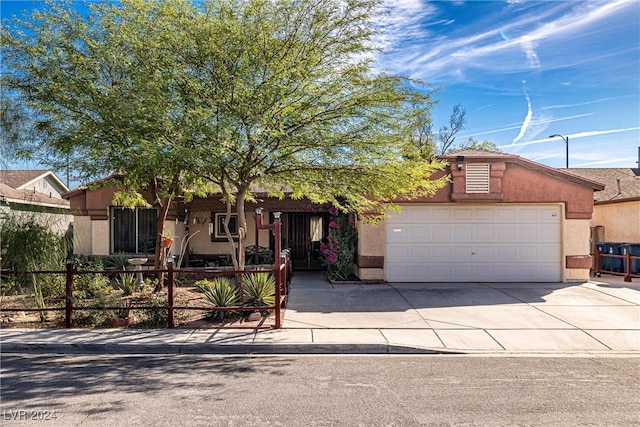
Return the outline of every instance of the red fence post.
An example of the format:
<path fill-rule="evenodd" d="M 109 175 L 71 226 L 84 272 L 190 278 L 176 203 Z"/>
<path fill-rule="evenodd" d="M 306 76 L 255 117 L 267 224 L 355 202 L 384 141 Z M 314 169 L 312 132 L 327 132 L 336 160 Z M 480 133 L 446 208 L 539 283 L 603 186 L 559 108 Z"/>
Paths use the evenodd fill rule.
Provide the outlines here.
<path fill-rule="evenodd" d="M 256 222 L 257 230 L 264 229 L 271 230 L 275 240 L 274 257 L 274 273 L 275 283 L 275 328 L 277 329 L 281 328 L 281 291 L 282 275 L 280 270 L 281 268 L 281 212 L 273 212 L 274 220 L 274 224 L 263 224 L 262 219 L 262 208 L 258 207 L 256 210 Z"/>
<path fill-rule="evenodd" d="M 274 253 L 276 283 L 275 290 L 275 300 L 276 304 L 275 309 L 275 315 L 276 317 L 275 326 L 276 330 L 281 328 L 281 285 L 282 281 L 281 268 L 281 222 L 280 218 L 281 214 L 280 212 L 274 212 L 274 227 L 273 231 L 275 242 L 275 255 Z"/>
<path fill-rule="evenodd" d="M 168 328 L 175 328 L 174 317 L 174 279 L 173 258 L 169 256 L 167 260 L 168 278 Z"/>
<path fill-rule="evenodd" d="M 66 273 L 65 296 L 65 328 L 71 328 L 73 321 L 73 293 L 74 277 L 73 264 L 74 262 L 73 258 L 65 258 Z"/>
<path fill-rule="evenodd" d="M 626 282 L 630 282 L 632 281 L 631 274 L 632 274 L 631 269 L 632 265 L 631 258 L 631 252 L 632 251 L 628 250 L 625 258 L 626 266 L 626 274 L 624 278 L 625 283 Z"/>

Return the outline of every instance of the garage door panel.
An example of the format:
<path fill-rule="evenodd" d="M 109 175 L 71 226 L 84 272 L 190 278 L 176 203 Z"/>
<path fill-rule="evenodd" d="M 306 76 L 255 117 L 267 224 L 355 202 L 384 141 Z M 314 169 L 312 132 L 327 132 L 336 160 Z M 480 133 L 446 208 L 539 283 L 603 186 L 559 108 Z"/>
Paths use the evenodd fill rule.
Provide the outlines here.
<path fill-rule="evenodd" d="M 447 242 L 451 241 L 452 235 L 452 226 L 443 226 L 441 227 L 436 227 L 432 228 L 432 242 Z"/>
<path fill-rule="evenodd" d="M 495 217 L 495 210 L 492 208 L 477 208 L 475 217 L 476 221 L 493 221 Z"/>
<path fill-rule="evenodd" d="M 514 221 L 518 218 L 517 209 L 514 207 L 510 207 L 508 208 L 497 208 L 496 211 L 496 219 L 499 221 Z"/>
<path fill-rule="evenodd" d="M 472 241 L 474 232 L 474 227 L 467 225 L 459 225 L 461 226 L 454 227 L 452 231 L 453 235 L 454 242 L 468 242 Z"/>
<path fill-rule="evenodd" d="M 423 246 L 412 246 L 408 248 L 408 254 L 406 262 L 425 262 L 429 260 L 428 249 Z"/>
<path fill-rule="evenodd" d="M 387 257 L 390 262 L 399 261 L 405 260 L 408 256 L 409 247 L 405 246 L 397 245 L 390 245 L 389 243 L 387 251 Z"/>
<path fill-rule="evenodd" d="M 539 232 L 540 236 L 539 237 L 539 241 L 548 242 L 561 242 L 560 235 L 560 225 L 550 224 L 546 224 L 538 227 Z"/>
<path fill-rule="evenodd" d="M 435 244 L 429 247 L 429 256 L 430 260 L 434 261 L 443 262 L 447 262 L 451 260 L 454 256 L 453 252 L 455 249 L 454 247 L 447 245 L 441 245 Z"/>
<path fill-rule="evenodd" d="M 408 242 L 421 242 L 428 241 L 430 237 L 429 227 L 422 225 L 411 225 L 408 230 Z"/>
<path fill-rule="evenodd" d="M 386 265 L 387 279 L 393 281 L 560 281 L 561 263 L 561 227 L 559 206 L 512 206 L 471 205 L 467 206 L 405 206 L 402 216 L 394 214 L 387 220 L 387 250 Z"/>
<path fill-rule="evenodd" d="M 449 208 L 434 208 L 430 210 L 430 218 L 428 218 L 434 222 L 449 221 L 451 220 L 451 209 Z"/>
<path fill-rule="evenodd" d="M 387 227 L 387 233 L 386 231 L 387 239 L 387 243 L 402 243 L 407 241 L 408 237 L 408 228 L 403 226 L 394 226 L 392 227 Z"/>
<path fill-rule="evenodd" d="M 481 263 L 492 261 L 496 259 L 496 250 L 495 246 L 483 246 L 479 245 L 474 247 L 472 254 L 472 258 L 474 263 L 483 262 Z"/>
<path fill-rule="evenodd" d="M 480 226 L 475 228 L 475 233 L 474 242 L 491 242 L 495 241 L 497 232 L 494 226 Z"/>
<path fill-rule="evenodd" d="M 502 246 L 496 248 L 496 256 L 501 260 L 511 263 L 515 262 L 519 260 L 519 254 L 517 250 L 515 250 L 513 246 Z"/>
<path fill-rule="evenodd" d="M 464 222 L 468 222 L 472 220 L 474 216 L 474 211 L 470 208 L 455 208 L 453 211 L 453 219 L 456 221 Z"/>
<path fill-rule="evenodd" d="M 473 250 L 472 246 L 462 246 L 458 245 L 453 247 L 453 256 L 446 260 L 451 263 L 469 262 L 473 262 Z"/>
<path fill-rule="evenodd" d="M 515 226 L 510 224 L 503 226 L 493 226 L 496 230 L 496 242 L 515 242 L 518 238 L 518 228 Z"/>

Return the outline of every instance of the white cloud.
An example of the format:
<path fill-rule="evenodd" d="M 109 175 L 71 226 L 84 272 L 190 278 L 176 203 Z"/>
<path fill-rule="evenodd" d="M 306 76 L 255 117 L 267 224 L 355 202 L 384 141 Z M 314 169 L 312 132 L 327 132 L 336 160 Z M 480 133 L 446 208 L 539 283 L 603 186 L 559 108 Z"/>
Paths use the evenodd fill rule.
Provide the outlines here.
<path fill-rule="evenodd" d="M 604 135 L 608 134 L 619 133 L 634 131 L 640 130 L 640 127 L 632 127 L 630 128 L 626 128 L 606 130 L 581 132 L 565 135 L 564 136 L 570 139 L 574 139 L 581 138 Z M 544 138 L 542 139 L 532 140 L 524 142 L 519 143 L 515 143 L 499 146 L 500 149 L 506 148 L 519 147 L 536 144 L 543 143 L 550 141 L 553 138 Z"/>
<path fill-rule="evenodd" d="M 521 45 L 522 49 L 525 54 L 526 58 L 527 58 L 528 64 L 531 68 L 540 68 L 540 62 L 538 56 L 536 52 L 536 45 L 533 41 L 529 40 L 522 40 Z"/>
<path fill-rule="evenodd" d="M 542 44 L 559 44 L 564 39 L 579 40 L 575 37 L 587 28 L 597 29 L 606 24 L 604 20 L 633 6 L 636 0 L 618 0 L 603 2 L 581 2 L 574 5 L 570 2 L 545 2 L 546 7 L 533 14 L 514 15 L 512 20 L 504 22 L 504 15 L 480 17 L 477 29 L 469 27 L 452 29 L 449 33 L 432 34 L 429 29 L 429 17 L 436 17 L 438 23 L 447 18 L 437 17 L 437 2 L 431 3 L 412 0 L 408 1 L 388 1 L 386 4 L 390 12 L 390 22 L 385 29 L 393 31 L 394 35 L 388 34 L 386 40 L 390 55 L 379 60 L 389 61 L 387 66 L 397 72 L 428 81 L 452 81 L 452 70 L 456 70 L 458 78 L 463 79 L 475 69 L 511 72 L 567 65 L 565 57 L 545 57 L 544 64 L 537 53 Z M 510 1 L 516 7 L 527 7 L 527 1 L 516 6 L 517 1 Z M 506 41 L 500 34 L 510 34 Z"/>
<path fill-rule="evenodd" d="M 568 104 L 563 104 L 541 107 L 541 110 L 547 110 L 565 108 L 570 108 L 598 103 L 603 102 L 615 100 L 622 99 L 637 97 L 637 95 L 628 95 L 624 96 L 612 97 L 598 99 L 584 102 L 580 103 Z"/>

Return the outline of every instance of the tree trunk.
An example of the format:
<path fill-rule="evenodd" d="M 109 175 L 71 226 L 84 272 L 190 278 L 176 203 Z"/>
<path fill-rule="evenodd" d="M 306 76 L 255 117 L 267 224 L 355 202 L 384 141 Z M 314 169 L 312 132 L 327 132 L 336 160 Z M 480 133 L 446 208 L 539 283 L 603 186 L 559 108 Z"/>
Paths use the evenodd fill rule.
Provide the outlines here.
<path fill-rule="evenodd" d="M 173 198 L 171 196 L 160 201 L 160 208 L 156 229 L 156 244 L 155 253 L 154 270 L 160 270 L 166 267 L 166 255 L 169 249 L 165 249 L 163 240 L 164 230 L 164 223 L 168 215 L 168 212 Z M 154 292 L 160 292 L 164 287 L 164 272 L 158 272 L 154 274 L 157 281 Z"/>

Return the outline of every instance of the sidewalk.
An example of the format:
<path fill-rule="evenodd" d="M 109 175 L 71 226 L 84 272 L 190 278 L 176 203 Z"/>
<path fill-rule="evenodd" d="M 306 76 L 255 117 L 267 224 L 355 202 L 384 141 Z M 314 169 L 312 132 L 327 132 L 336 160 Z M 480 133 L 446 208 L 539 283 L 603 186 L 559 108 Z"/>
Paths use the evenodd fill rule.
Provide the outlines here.
<path fill-rule="evenodd" d="M 319 274 L 295 273 L 282 330 L 212 329 L 134 330 L 120 329 L 5 329 L 0 332 L 0 353 L 23 352 L 114 354 L 247 354 L 438 354 L 463 354 L 640 355 L 640 282 L 626 283 L 616 276 L 608 276 L 584 283 L 546 283 L 540 284 L 504 283 L 349 285 L 331 285 Z"/>

